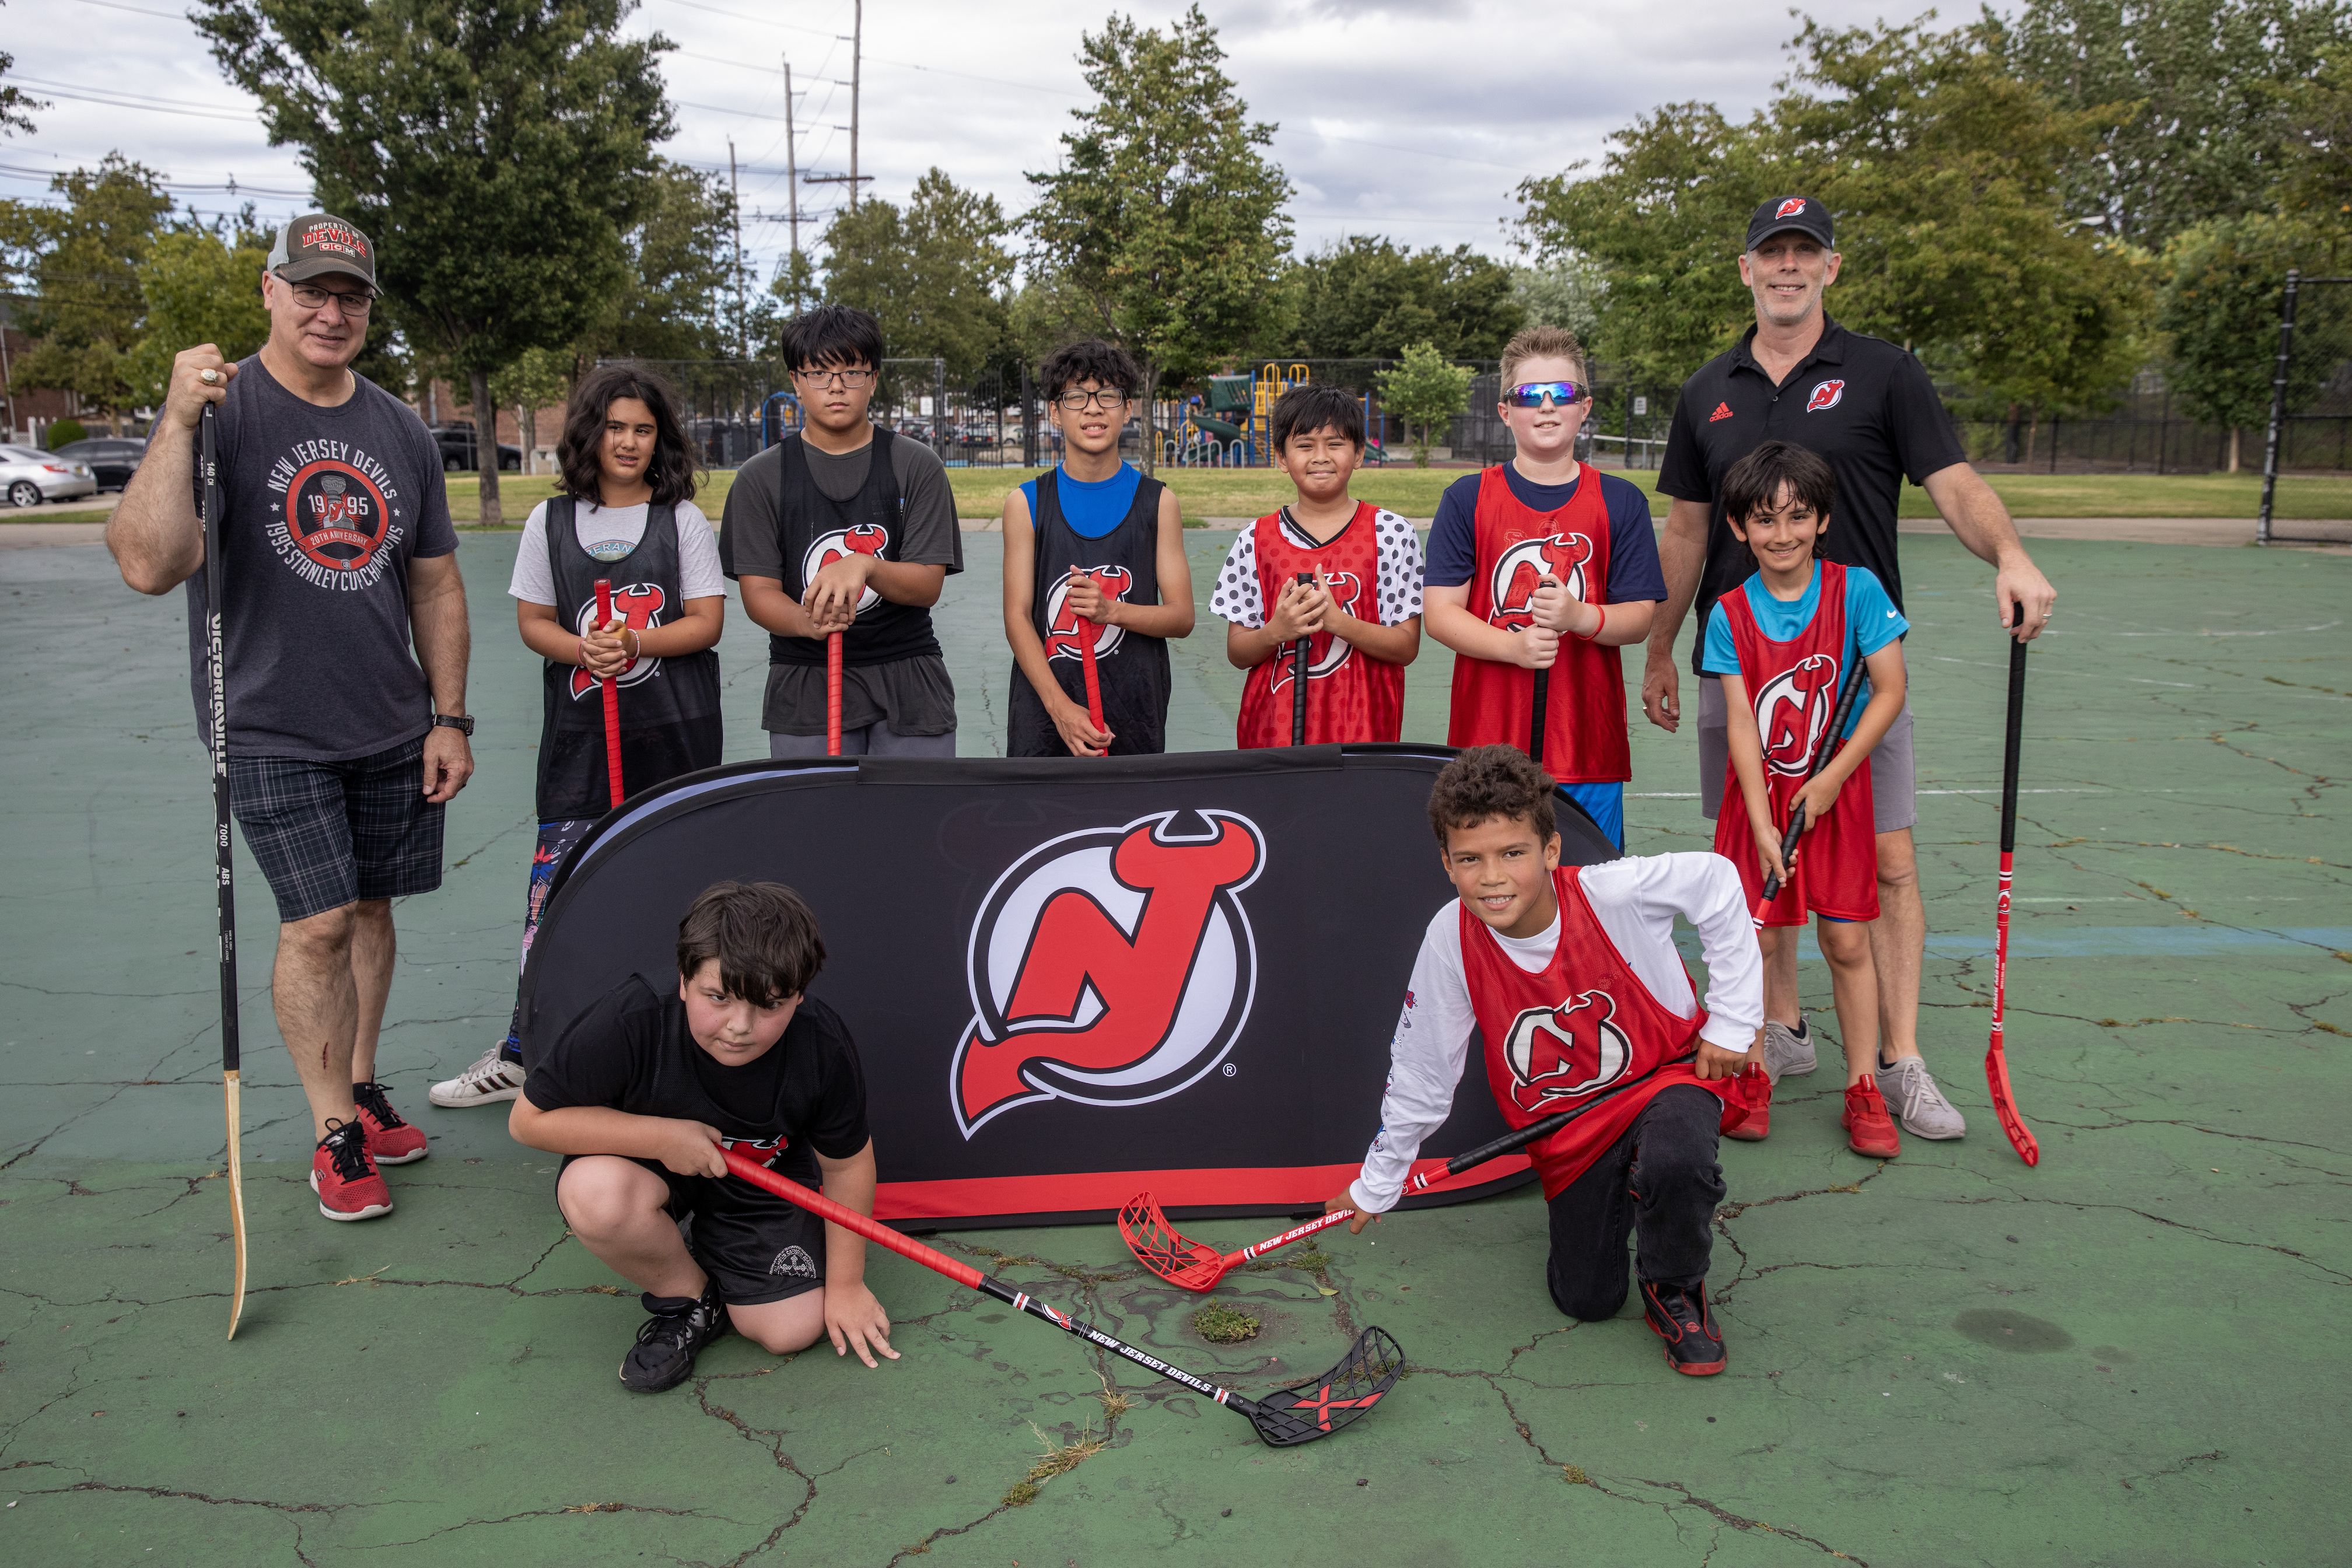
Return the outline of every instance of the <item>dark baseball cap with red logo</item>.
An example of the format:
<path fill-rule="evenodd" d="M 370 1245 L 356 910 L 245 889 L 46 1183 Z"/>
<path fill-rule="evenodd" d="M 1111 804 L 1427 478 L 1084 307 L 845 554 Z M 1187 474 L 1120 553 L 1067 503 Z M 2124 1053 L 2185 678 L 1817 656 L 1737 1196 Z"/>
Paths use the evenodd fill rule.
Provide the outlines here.
<path fill-rule="evenodd" d="M 316 212 L 295 219 L 278 228 L 268 263 L 268 270 L 289 282 L 303 282 L 329 275 L 350 276 L 373 288 L 376 282 L 374 246 L 356 226 L 332 215 Z"/>
<path fill-rule="evenodd" d="M 1808 196 L 1794 195 L 1766 200 L 1756 210 L 1748 227 L 1744 249 L 1751 251 L 1770 236 L 1793 229 L 1815 239 L 1825 248 L 1834 249 L 1832 216 L 1824 205 Z"/>

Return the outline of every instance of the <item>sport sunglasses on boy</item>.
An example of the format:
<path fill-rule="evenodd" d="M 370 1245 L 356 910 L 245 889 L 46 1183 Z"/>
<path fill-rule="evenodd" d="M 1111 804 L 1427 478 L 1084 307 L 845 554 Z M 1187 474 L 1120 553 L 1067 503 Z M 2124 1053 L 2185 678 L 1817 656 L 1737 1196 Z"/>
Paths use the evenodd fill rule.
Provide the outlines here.
<path fill-rule="evenodd" d="M 1552 381 L 1517 384 L 1507 391 L 1504 401 L 1517 407 L 1538 408 L 1548 396 L 1557 405 L 1562 406 L 1588 400 L 1591 388 L 1571 381 Z"/>

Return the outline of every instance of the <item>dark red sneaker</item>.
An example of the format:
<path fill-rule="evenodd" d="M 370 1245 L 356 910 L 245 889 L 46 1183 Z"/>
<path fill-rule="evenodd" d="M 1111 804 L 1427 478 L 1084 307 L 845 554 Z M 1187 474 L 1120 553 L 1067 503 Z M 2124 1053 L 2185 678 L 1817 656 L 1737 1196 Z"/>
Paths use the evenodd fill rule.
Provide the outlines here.
<path fill-rule="evenodd" d="M 1730 1123 L 1721 1129 L 1721 1136 L 1738 1141 L 1761 1142 L 1769 1135 L 1772 1081 L 1760 1064 L 1753 1064 L 1731 1082 L 1726 1096 L 1724 1120 Z"/>
<path fill-rule="evenodd" d="M 365 1131 L 358 1121 L 347 1122 L 330 1119 L 328 1134 L 315 1148 L 310 1184 L 319 1197 L 321 1214 L 331 1220 L 347 1221 L 368 1219 L 390 1213 L 394 1205 L 387 1185 L 367 1151 Z"/>
<path fill-rule="evenodd" d="M 1706 1306 L 1704 1281 L 1689 1290 L 1643 1280 L 1641 1285 L 1645 1318 L 1650 1327 L 1664 1341 L 1664 1353 L 1669 1365 L 1681 1373 L 1696 1376 L 1721 1373 L 1727 1362 L 1725 1347 Z"/>
<path fill-rule="evenodd" d="M 403 1164 L 425 1158 L 429 1152 L 427 1136 L 402 1118 L 391 1105 L 384 1088 L 380 1083 L 363 1082 L 352 1085 L 353 1096 L 369 1155 L 379 1166 Z"/>
<path fill-rule="evenodd" d="M 1894 1158 L 1900 1154 L 1899 1138 L 1885 1101 L 1872 1076 L 1865 1075 L 1846 1089 L 1843 1124 L 1849 1132 L 1850 1147 L 1857 1153 L 1874 1158 Z"/>

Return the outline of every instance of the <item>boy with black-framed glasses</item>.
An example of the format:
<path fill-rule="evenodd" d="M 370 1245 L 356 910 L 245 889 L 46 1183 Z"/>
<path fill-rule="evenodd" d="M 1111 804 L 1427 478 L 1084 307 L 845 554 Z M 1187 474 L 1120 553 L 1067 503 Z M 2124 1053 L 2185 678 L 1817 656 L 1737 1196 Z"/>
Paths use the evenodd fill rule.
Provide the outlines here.
<path fill-rule="evenodd" d="M 884 351 L 879 322 L 865 310 L 826 304 L 788 322 L 782 348 L 804 415 L 803 430 L 745 461 L 726 498 L 719 542 L 721 567 L 739 583 L 746 615 L 769 632 L 771 666 L 761 715 L 772 757 L 823 757 L 827 748 L 826 642 L 835 630 L 844 634 L 842 755 L 954 756 L 956 721 L 954 689 L 929 615 L 948 574 L 963 570 L 958 517 L 942 461 L 929 447 L 870 422 L 867 415 Z"/>
<path fill-rule="evenodd" d="M 1620 647 L 1646 637 L 1654 604 L 1666 596 L 1645 494 L 1633 483 L 1579 463 L 1574 446 L 1591 398 L 1583 352 L 1571 332 L 1538 325 L 1517 333 L 1503 350 L 1499 411 L 1517 447 L 1512 460 L 1455 482 L 1444 494 L 1429 536 L 1423 599 L 1428 635 L 1456 652 L 1447 742 L 1455 746 L 1529 745 L 1536 670 L 1549 668 L 1542 765 L 1616 844 L 1623 844 L 1622 785 L 1631 773 Z"/>
<path fill-rule="evenodd" d="M 1003 510 L 1003 625 L 1013 655 L 1005 754 L 1013 757 L 1129 755 L 1162 752 L 1171 682 L 1167 640 L 1192 633 L 1194 609 L 1178 504 L 1171 491 L 1119 458 L 1119 439 L 1143 379 L 1132 357 L 1113 344 L 1087 339 L 1058 349 L 1039 368 L 1049 419 L 1065 442 L 1063 463 L 1013 490 Z M 1103 720 L 1091 717 L 1085 682 L 1085 645 L 1092 641 Z"/>

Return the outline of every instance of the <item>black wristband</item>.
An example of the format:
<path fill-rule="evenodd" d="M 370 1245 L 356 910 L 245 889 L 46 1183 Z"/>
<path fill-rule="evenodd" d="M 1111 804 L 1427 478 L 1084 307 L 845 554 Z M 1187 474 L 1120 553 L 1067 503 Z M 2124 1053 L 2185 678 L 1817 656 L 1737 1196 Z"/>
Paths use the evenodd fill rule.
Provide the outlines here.
<path fill-rule="evenodd" d="M 471 716 L 436 714 L 433 721 L 433 726 L 452 728 L 469 737 L 475 732 L 476 720 Z"/>

